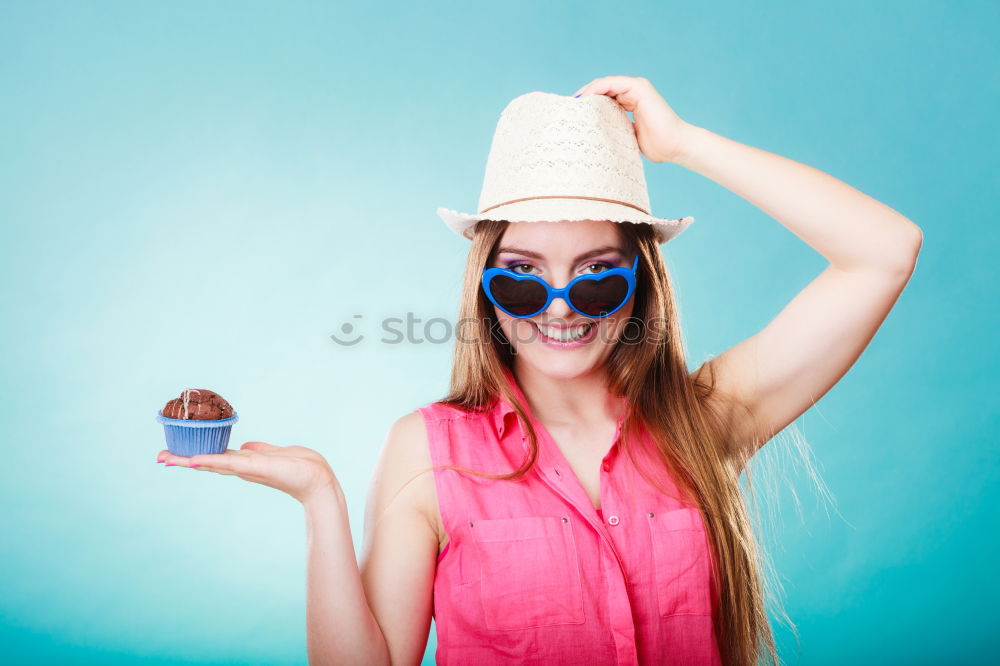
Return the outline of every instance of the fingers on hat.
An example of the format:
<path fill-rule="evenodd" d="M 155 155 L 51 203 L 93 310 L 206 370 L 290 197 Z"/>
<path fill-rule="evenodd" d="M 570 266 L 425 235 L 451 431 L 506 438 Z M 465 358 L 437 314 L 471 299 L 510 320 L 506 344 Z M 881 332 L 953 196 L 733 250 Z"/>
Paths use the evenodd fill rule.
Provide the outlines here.
<path fill-rule="evenodd" d="M 628 90 L 632 87 L 634 81 L 633 77 L 619 76 L 606 76 L 593 79 L 578 90 L 574 95 L 591 94 L 602 94 L 614 97 Z"/>

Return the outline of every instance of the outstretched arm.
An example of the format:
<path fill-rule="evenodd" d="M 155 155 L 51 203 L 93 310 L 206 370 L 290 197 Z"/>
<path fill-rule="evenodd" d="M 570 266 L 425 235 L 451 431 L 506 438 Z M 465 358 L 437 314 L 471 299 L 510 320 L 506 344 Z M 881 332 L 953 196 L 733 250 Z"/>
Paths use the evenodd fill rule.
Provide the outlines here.
<path fill-rule="evenodd" d="M 757 206 L 826 258 L 830 265 L 802 290 L 761 331 L 707 362 L 721 391 L 736 396 L 750 406 L 766 439 L 756 442 L 761 445 L 820 399 L 849 369 L 873 337 L 913 272 L 923 237 L 919 227 L 898 212 L 829 175 L 801 163 L 726 138 L 680 119 L 645 78 L 605 77 L 589 82 L 578 93 L 610 95 L 632 114 L 640 148 L 652 162 L 670 161 L 707 177 Z M 740 412 L 733 410 L 734 455 L 743 462 L 754 454 L 751 445 L 752 423 L 739 421 Z"/>

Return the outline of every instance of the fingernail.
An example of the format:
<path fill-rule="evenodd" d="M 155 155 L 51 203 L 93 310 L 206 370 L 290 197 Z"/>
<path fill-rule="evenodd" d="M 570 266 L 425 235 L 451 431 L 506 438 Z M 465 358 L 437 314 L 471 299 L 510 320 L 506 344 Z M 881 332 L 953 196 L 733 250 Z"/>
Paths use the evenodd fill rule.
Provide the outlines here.
<path fill-rule="evenodd" d="M 574 95 L 574 98 L 578 98 L 582 93 L 580 94 Z"/>
<path fill-rule="evenodd" d="M 201 465 L 195 464 L 193 464 L 189 467 L 196 468 L 200 466 Z"/>
<path fill-rule="evenodd" d="M 165 467 L 166 466 L 174 466 L 174 465 L 170 463 L 166 463 Z"/>

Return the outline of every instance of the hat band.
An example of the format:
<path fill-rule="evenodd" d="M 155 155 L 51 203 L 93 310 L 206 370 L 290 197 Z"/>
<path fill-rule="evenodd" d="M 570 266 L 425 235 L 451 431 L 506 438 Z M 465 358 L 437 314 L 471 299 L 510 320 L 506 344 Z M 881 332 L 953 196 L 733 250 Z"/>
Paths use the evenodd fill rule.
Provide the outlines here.
<path fill-rule="evenodd" d="M 546 195 L 542 196 L 526 197 L 508 201 L 491 206 L 479 211 L 480 215 L 496 208 L 506 205 L 522 201 L 538 199 L 563 198 L 581 199 L 606 202 L 622 205 L 632 208 L 646 215 L 650 215 L 650 213 L 642 208 L 633 204 L 617 200 L 603 198 L 583 196 L 563 195 Z"/>

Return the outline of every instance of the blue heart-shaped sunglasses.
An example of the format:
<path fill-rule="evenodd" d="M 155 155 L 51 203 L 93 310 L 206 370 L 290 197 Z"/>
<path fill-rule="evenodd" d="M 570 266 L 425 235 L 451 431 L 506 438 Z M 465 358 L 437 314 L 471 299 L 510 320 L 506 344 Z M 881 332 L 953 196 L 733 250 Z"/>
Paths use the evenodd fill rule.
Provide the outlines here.
<path fill-rule="evenodd" d="M 537 276 L 517 273 L 505 268 L 484 268 L 481 283 L 487 296 L 496 307 L 510 316 L 517 318 L 529 318 L 544 312 L 555 298 L 561 298 L 577 313 L 590 318 L 602 318 L 611 315 L 627 303 L 635 288 L 635 278 L 639 259 L 637 255 L 631 268 L 614 268 L 598 273 L 578 276 L 561 289 L 552 288 L 545 280 Z"/>

